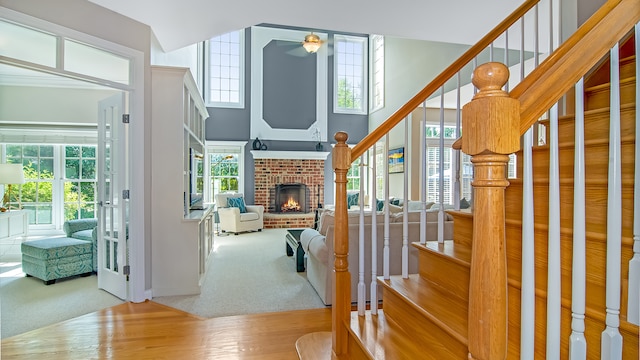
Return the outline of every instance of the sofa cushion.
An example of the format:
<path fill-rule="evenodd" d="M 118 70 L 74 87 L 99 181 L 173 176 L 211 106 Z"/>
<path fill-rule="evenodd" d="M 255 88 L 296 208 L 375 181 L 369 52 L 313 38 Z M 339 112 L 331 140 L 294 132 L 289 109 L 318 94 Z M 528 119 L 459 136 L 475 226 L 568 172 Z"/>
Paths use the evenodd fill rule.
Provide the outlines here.
<path fill-rule="evenodd" d="M 63 230 L 67 236 L 67 237 L 71 237 L 73 233 L 84 230 L 91 230 L 97 226 L 97 219 L 93 218 L 88 219 L 74 219 L 65 221 L 63 225 Z"/>
<path fill-rule="evenodd" d="M 83 230 L 77 231 L 71 234 L 71 237 L 74 238 L 82 240 L 91 241 L 93 240 L 92 232 L 98 227 L 94 227 L 94 229 Z"/>
<path fill-rule="evenodd" d="M 245 221 L 251 221 L 258 220 L 260 217 L 258 213 L 254 212 L 244 212 L 246 213 L 241 213 L 240 216 L 239 220 L 242 222 Z"/>

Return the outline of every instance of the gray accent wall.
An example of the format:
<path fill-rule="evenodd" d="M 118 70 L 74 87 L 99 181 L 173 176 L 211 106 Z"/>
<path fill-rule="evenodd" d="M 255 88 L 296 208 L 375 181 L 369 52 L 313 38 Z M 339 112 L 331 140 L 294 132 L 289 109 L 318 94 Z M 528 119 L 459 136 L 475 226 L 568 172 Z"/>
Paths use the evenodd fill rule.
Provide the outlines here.
<path fill-rule="evenodd" d="M 254 188 L 255 169 L 253 158 L 251 154 L 253 139 L 250 138 L 251 110 L 251 68 L 247 65 L 251 63 L 251 29 L 247 28 L 245 34 L 245 109 L 219 108 L 208 107 L 210 117 L 206 121 L 206 141 L 248 141 L 245 151 L 245 187 L 243 191 L 248 202 L 253 202 L 255 197 Z M 328 90 L 326 95 L 328 99 L 328 130 L 329 138 L 327 142 L 323 143 L 324 151 L 331 151 L 331 144 L 335 143 L 334 134 L 339 131 L 346 131 L 349 135 L 349 143 L 355 144 L 368 134 L 368 115 L 337 114 L 333 112 L 333 56 L 330 51 L 328 62 Z M 285 141 L 260 139 L 261 142 L 267 146 L 268 150 L 285 151 L 315 151 L 316 142 L 296 139 Z M 325 166 L 324 204 L 333 204 L 333 170 L 331 162 L 331 156 L 329 153 Z M 291 88 L 292 84 L 288 79 L 284 78 L 279 81 L 272 81 L 265 85 L 264 94 L 281 93 Z M 288 115 L 289 122 L 278 122 L 278 126 L 286 127 L 295 129 L 300 128 L 300 124 L 296 122 L 301 117 Z M 280 61 L 271 65 L 287 68 L 294 65 L 287 61 Z M 308 86 L 315 93 L 315 78 L 313 82 L 308 79 Z M 335 32 L 325 31 L 331 40 Z M 325 46 L 332 46 L 331 41 Z M 282 71 L 274 68 L 274 72 Z M 284 45 L 282 51 L 286 51 Z"/>

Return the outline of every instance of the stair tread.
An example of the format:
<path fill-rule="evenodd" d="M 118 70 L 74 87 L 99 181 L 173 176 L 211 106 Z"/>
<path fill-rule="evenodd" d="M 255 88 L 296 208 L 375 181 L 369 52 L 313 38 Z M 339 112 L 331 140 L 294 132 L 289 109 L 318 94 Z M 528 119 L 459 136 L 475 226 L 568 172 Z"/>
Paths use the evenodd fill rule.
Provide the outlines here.
<path fill-rule="evenodd" d="M 442 243 L 435 241 L 428 241 L 424 244 L 414 243 L 412 245 L 422 251 L 428 251 L 447 257 L 456 262 L 464 266 L 470 267 L 472 249 L 468 245 L 464 244 L 456 243 L 452 240 L 446 240 Z"/>
<path fill-rule="evenodd" d="M 368 352 L 372 359 L 380 360 L 391 359 L 442 359 L 442 355 L 434 355 L 432 345 L 427 344 L 416 341 L 397 324 L 386 317 L 383 310 L 378 310 L 378 315 L 372 315 L 370 311 L 366 311 L 364 316 L 359 316 L 357 312 L 351 312 L 350 331 L 364 349 Z M 450 356 L 445 358 L 453 359 L 457 358 L 452 352 Z M 440 354 L 447 349 L 440 349 Z"/>
<path fill-rule="evenodd" d="M 384 291 L 392 291 L 398 294 L 404 298 L 407 304 L 411 306 L 425 317 L 437 324 L 439 327 L 462 343 L 467 343 L 468 307 L 468 300 L 460 298 L 448 292 L 444 289 L 417 274 L 410 274 L 409 278 L 405 279 L 400 275 L 391 276 L 387 281 L 380 276 L 377 281 L 384 286 Z"/>

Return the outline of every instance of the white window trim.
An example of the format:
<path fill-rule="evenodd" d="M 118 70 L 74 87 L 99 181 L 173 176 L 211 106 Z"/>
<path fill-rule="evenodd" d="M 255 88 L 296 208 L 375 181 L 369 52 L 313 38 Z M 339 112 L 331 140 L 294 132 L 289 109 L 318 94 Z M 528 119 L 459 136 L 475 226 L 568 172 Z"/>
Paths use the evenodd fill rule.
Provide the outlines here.
<path fill-rule="evenodd" d="M 240 192 L 244 193 L 245 177 L 245 152 L 247 141 L 205 141 L 205 152 L 204 157 L 208 160 L 211 153 L 217 153 L 225 149 L 232 148 L 239 148 L 240 152 L 238 156 L 239 160 L 238 165 L 238 188 Z M 205 160 L 203 170 L 205 175 L 203 180 L 205 184 L 209 184 L 211 180 L 210 175 L 210 162 Z M 211 198 L 211 194 L 209 192 L 209 186 L 205 186 L 203 195 L 205 199 L 210 199 L 210 204 L 215 200 Z"/>
<path fill-rule="evenodd" d="M 385 104 L 385 80 L 384 76 L 385 72 L 385 65 L 384 67 L 386 51 L 384 44 L 384 35 L 370 35 L 369 46 L 371 50 L 371 55 L 369 61 L 369 68 L 371 69 L 371 73 L 369 81 L 369 84 L 371 84 L 369 92 L 370 114 L 375 112 L 384 108 Z M 374 45 L 374 40 L 379 37 L 382 38 L 383 43 L 382 66 L 383 66 L 382 73 L 383 76 L 382 81 L 382 102 L 377 107 L 374 103 L 375 95 L 373 92 L 375 91 L 375 80 L 374 75 L 375 65 L 374 67 L 376 53 Z"/>
<path fill-rule="evenodd" d="M 245 33 L 244 28 L 240 30 L 238 30 L 240 39 L 239 65 L 240 69 L 239 90 L 239 101 L 235 103 L 233 102 L 213 102 L 209 101 L 210 97 L 209 95 L 210 89 L 210 71 L 209 61 L 210 49 L 209 40 L 205 41 L 203 46 L 204 60 L 203 69 L 204 67 L 204 83 L 203 92 L 206 106 L 209 107 L 245 109 Z"/>
<path fill-rule="evenodd" d="M 367 43 L 368 39 L 364 37 L 360 37 L 336 34 L 334 36 L 334 60 L 333 83 L 333 109 L 334 113 L 349 114 L 367 115 L 368 111 L 368 74 L 368 48 Z M 363 51 L 362 67 L 363 67 L 362 77 L 363 85 L 361 90 L 362 92 L 362 104 L 361 109 L 343 109 L 338 107 L 338 79 L 337 62 L 338 57 L 335 50 L 336 46 L 335 44 L 341 40 L 347 40 L 362 43 Z"/>

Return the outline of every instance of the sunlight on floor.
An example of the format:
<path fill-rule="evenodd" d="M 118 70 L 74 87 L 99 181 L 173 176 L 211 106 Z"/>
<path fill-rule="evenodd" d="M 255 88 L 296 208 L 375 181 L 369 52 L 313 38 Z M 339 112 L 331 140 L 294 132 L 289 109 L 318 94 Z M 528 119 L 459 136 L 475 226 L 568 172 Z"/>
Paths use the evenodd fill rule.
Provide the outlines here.
<path fill-rule="evenodd" d="M 23 277 L 25 276 L 25 274 L 22 270 L 21 263 L 19 262 L 0 262 L 0 278 L 4 278 Z M 12 268 L 15 267 L 17 268 L 6 271 L 2 270 L 5 268 Z"/>

